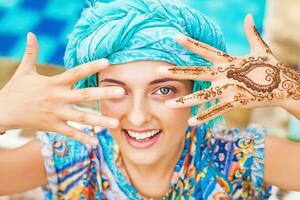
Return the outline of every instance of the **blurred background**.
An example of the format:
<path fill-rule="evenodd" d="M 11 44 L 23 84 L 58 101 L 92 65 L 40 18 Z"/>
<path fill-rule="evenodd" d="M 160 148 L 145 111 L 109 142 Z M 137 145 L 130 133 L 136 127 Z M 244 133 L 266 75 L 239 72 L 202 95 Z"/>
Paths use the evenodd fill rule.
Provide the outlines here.
<path fill-rule="evenodd" d="M 22 57 L 25 45 L 26 33 L 30 31 L 35 33 L 39 40 L 40 49 L 39 58 L 39 73 L 49 76 L 63 72 L 63 57 L 68 35 L 71 31 L 83 8 L 88 6 L 88 0 L 75 0 L 71 1 L 63 0 L 0 0 L 0 89 L 8 81 L 16 69 Z M 299 35 L 300 29 L 300 0 L 285 0 L 285 2 L 273 0 L 225 0 L 183 0 L 192 7 L 201 11 L 216 21 L 220 26 L 225 38 L 228 52 L 235 55 L 241 55 L 249 53 L 249 47 L 243 29 L 243 21 L 245 16 L 250 13 L 254 16 L 255 22 L 258 29 L 272 49 L 276 57 L 282 62 L 296 69 L 300 66 L 300 39 Z M 229 112 L 225 116 L 228 127 L 233 127 L 244 128 L 253 123 L 258 123 L 263 125 L 268 128 L 270 133 L 281 137 L 288 138 L 295 141 L 300 141 L 300 122 L 283 110 L 279 108 L 264 108 L 262 109 L 241 109 Z M 35 131 L 29 130 L 11 130 L 4 136 L 0 136 L 0 148 L 14 148 L 26 143 L 34 136 Z M 40 188 L 39 188 L 20 194 L 6 197 L 0 197 L 0 200 L 29 200 L 42 199 L 42 194 Z M 300 193 L 289 191 L 283 191 L 278 188 L 274 188 L 272 199 L 300 199 Z M 96 104 L 92 103 L 80 106 L 93 108 Z"/>

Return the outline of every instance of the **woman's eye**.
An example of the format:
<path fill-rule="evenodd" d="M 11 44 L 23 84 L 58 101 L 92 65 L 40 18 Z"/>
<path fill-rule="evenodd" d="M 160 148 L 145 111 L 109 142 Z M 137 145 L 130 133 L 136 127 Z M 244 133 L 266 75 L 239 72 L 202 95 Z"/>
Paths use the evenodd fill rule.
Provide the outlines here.
<path fill-rule="evenodd" d="M 174 92 L 174 89 L 173 89 L 169 87 L 162 87 L 158 89 L 154 92 L 154 93 L 158 95 L 164 96 L 165 95 L 172 94 L 170 93 Z"/>

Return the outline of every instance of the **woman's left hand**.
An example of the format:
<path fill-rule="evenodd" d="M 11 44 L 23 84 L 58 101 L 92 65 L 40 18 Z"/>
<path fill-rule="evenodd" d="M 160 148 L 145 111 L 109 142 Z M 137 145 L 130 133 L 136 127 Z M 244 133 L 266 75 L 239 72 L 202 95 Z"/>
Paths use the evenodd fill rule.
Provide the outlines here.
<path fill-rule="evenodd" d="M 220 103 L 212 107 L 205 112 L 189 119 L 189 124 L 193 126 L 211 119 L 232 109 L 244 107 L 243 108 L 273 106 L 279 106 L 284 108 L 300 119 L 300 108 L 296 106 L 300 101 L 300 73 L 278 62 L 267 45 L 263 40 L 255 28 L 252 16 L 248 15 L 245 20 L 245 31 L 251 47 L 251 52 L 248 56 L 236 57 L 232 56 L 210 46 L 183 35 L 176 38 L 177 42 L 193 52 L 199 55 L 212 63 L 213 67 L 202 66 L 166 67 L 159 68 L 158 73 L 162 76 L 166 76 L 171 78 L 182 79 L 210 81 L 212 87 L 180 98 L 167 101 L 166 105 L 170 107 L 183 107 L 197 105 L 216 99 L 220 99 Z"/>

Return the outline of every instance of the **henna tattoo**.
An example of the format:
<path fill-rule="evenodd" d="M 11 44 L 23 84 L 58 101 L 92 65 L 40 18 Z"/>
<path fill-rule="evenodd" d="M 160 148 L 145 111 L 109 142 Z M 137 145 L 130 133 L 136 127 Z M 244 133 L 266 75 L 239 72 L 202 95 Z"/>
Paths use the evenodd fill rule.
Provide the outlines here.
<path fill-rule="evenodd" d="M 214 107 L 209 111 L 208 112 L 198 116 L 196 119 L 199 121 L 201 121 L 212 118 L 213 117 L 221 114 L 225 111 L 230 109 L 234 107 L 235 106 L 231 103 L 224 103 L 226 104 L 218 105 L 215 107 Z"/>
<path fill-rule="evenodd" d="M 254 25 L 253 29 L 254 33 L 255 34 L 257 39 L 260 43 L 266 50 L 266 53 L 269 54 L 273 54 L 270 48 L 262 38 L 259 33 L 256 27 Z"/>
<path fill-rule="evenodd" d="M 229 69 L 227 73 L 227 78 L 236 80 L 243 83 L 249 88 L 255 91 L 264 93 L 267 92 L 271 92 L 278 87 L 281 81 L 280 76 L 280 70 L 276 67 L 270 64 L 266 63 L 265 64 L 266 59 L 262 57 L 260 57 L 256 60 L 255 60 L 250 59 L 250 61 L 244 63 L 244 67 L 236 69 Z M 265 76 L 266 81 L 271 82 L 270 84 L 266 85 L 259 84 L 247 77 L 247 74 L 257 68 L 262 68 L 260 67 L 265 67 L 267 68 L 266 73 L 266 78 Z"/>
<path fill-rule="evenodd" d="M 284 81 L 283 81 L 282 85 L 283 89 L 285 89 L 287 93 L 287 97 L 291 98 L 295 100 L 300 100 L 300 85 L 298 84 L 296 84 L 288 80 Z"/>
<path fill-rule="evenodd" d="M 281 69 L 284 77 L 286 79 L 282 84 L 283 90 L 284 88 L 287 92 L 289 97 L 295 100 L 300 100 L 300 73 L 284 65 L 284 64 L 279 63 L 278 62 L 277 67 Z"/>
<path fill-rule="evenodd" d="M 169 69 L 173 74 L 190 75 L 198 76 L 203 75 L 217 75 L 218 73 L 214 70 L 210 68 L 206 67 L 174 67 Z"/>
<path fill-rule="evenodd" d="M 284 64 L 279 63 L 278 62 L 277 67 L 282 70 L 283 74 L 284 74 L 290 78 L 291 79 L 296 80 L 294 81 L 299 82 L 300 80 L 300 73 L 284 65 Z"/>
<path fill-rule="evenodd" d="M 191 44 L 197 47 L 197 48 L 201 48 L 204 49 L 209 52 L 212 52 L 218 55 L 219 56 L 226 58 L 229 61 L 227 62 L 231 62 L 235 60 L 236 58 L 231 56 L 228 54 L 221 51 L 207 46 L 193 39 L 189 38 L 186 40 Z"/>
<path fill-rule="evenodd" d="M 244 60 L 244 61 L 241 65 L 241 67 L 237 68 L 233 65 L 225 69 L 221 68 L 216 68 L 220 72 L 227 72 L 227 78 L 233 79 L 244 84 L 242 85 L 236 85 L 238 89 L 245 94 L 238 93 L 234 96 L 234 100 L 245 106 L 251 102 L 262 102 L 263 100 L 267 100 L 271 101 L 274 99 L 281 100 L 285 98 L 291 98 L 295 100 L 300 100 L 300 73 L 292 69 L 291 69 L 280 63 L 273 65 L 268 63 L 269 59 L 268 57 L 260 57 L 256 58 L 252 57 L 249 57 L 248 60 Z M 265 71 L 265 80 L 269 83 L 265 85 L 256 83 L 255 80 L 251 79 L 246 75 L 257 68 L 263 68 L 267 68 Z M 248 96 L 246 94 L 247 92 Z"/>
<path fill-rule="evenodd" d="M 219 86 L 210 88 L 202 91 L 199 91 L 193 94 L 183 97 L 180 98 L 176 100 L 176 103 L 180 103 L 184 104 L 189 101 L 204 100 L 208 101 L 208 100 L 217 98 L 218 97 L 223 94 L 224 91 L 228 89 L 228 87 L 233 86 L 235 85 L 233 84 L 226 84 L 220 87 Z"/>
<path fill-rule="evenodd" d="M 234 100 L 240 103 L 241 105 L 246 106 L 248 103 L 249 105 L 250 100 L 245 94 L 241 93 L 237 93 L 234 97 Z"/>

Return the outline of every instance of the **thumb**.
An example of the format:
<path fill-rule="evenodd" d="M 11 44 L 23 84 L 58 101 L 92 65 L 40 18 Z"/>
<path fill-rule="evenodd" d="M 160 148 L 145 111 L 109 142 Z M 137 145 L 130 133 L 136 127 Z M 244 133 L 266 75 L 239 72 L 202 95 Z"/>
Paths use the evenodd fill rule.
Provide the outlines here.
<path fill-rule="evenodd" d="M 27 39 L 26 50 L 25 50 L 21 64 L 22 69 L 26 71 L 32 71 L 36 72 L 37 59 L 38 55 L 38 44 L 36 36 L 32 33 L 30 31 L 27 35 Z"/>
<path fill-rule="evenodd" d="M 252 53 L 254 51 L 264 51 L 264 52 L 268 49 L 269 49 L 268 45 L 266 44 L 258 32 L 256 28 L 254 23 L 253 16 L 250 14 L 248 14 L 245 19 L 244 26 L 245 31 L 248 41 L 250 45 Z"/>

